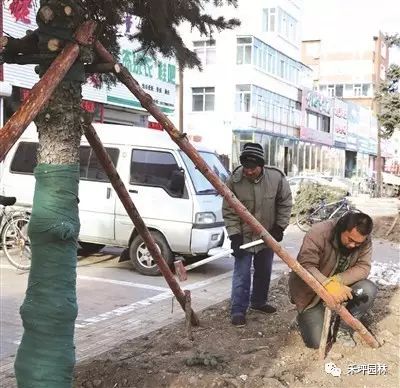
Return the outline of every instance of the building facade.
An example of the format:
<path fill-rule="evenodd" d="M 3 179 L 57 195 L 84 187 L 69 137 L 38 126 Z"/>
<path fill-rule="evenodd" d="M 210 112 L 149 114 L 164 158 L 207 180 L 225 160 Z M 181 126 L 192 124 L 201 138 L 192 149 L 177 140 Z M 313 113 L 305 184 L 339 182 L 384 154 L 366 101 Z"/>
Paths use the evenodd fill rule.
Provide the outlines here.
<path fill-rule="evenodd" d="M 264 147 L 268 164 L 279 166 L 290 174 L 294 171 L 293 161 L 297 152 L 296 147 L 298 140 L 301 115 L 301 103 L 299 89 L 305 73 L 310 70 L 300 62 L 301 32 L 301 15 L 302 1 L 286 0 L 245 2 L 241 0 L 237 9 L 231 7 L 215 10 L 216 14 L 223 14 L 226 18 L 237 17 L 241 22 L 241 26 L 232 30 L 226 30 L 214 35 L 212 39 L 206 39 L 187 28 L 180 29 L 185 43 L 197 53 L 202 62 L 203 71 L 193 70 L 186 70 L 184 74 L 184 129 L 189 135 L 197 137 L 220 154 L 228 155 L 232 165 L 236 165 L 241 146 L 246 142 L 253 140 L 261 142 Z"/>
<path fill-rule="evenodd" d="M 313 88 L 330 97 L 337 97 L 365 107 L 377 112 L 374 102 L 374 96 L 380 83 L 385 79 L 389 61 L 389 52 L 383 35 L 380 31 L 376 36 L 349 36 L 348 39 L 328 38 L 321 40 L 308 40 L 302 42 L 302 61 L 313 69 Z"/>
<path fill-rule="evenodd" d="M 345 160 L 344 167 L 344 176 L 349 177 L 365 174 L 371 175 L 376 168 L 377 138 L 377 125 L 376 114 L 380 111 L 374 100 L 374 96 L 381 82 L 385 79 L 389 61 L 389 52 L 383 35 L 380 31 L 376 36 L 359 36 L 355 34 L 347 39 L 328 38 L 321 40 L 308 40 L 302 42 L 302 61 L 313 70 L 312 75 L 313 89 L 327 97 L 335 98 L 333 135 L 335 147 L 344 149 Z M 389 144 L 382 140 L 382 157 L 391 157 L 393 152 Z M 347 129 L 343 126 L 337 114 L 343 114 L 347 116 Z M 342 136 L 343 141 L 339 141 L 340 131 L 345 131 L 347 136 Z"/>

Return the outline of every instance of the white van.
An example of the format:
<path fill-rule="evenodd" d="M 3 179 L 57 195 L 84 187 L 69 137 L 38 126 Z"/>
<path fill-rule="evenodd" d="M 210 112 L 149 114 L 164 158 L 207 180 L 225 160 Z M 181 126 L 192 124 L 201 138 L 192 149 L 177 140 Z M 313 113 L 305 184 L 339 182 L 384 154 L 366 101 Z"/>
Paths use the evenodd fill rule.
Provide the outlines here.
<path fill-rule="evenodd" d="M 108 124 L 93 124 L 145 223 L 152 233 L 166 260 L 171 264 L 177 254 L 186 257 L 208 255 L 210 250 L 222 246 L 224 239 L 224 226 L 221 209 L 222 198 L 188 158 L 170 138 L 166 132 L 152 129 Z M 82 248 L 93 252 L 107 245 L 111 246 L 128 247 L 132 263 L 139 272 L 148 275 L 157 275 L 159 271 L 142 240 L 138 234 L 85 137 L 82 137 L 80 149 L 80 169 L 79 206 L 81 226 L 79 238 Z M 6 157 L 3 168 L 3 174 L 0 184 L 0 194 L 18 197 L 18 205 L 31 207 L 35 183 L 33 170 L 36 164 L 37 134 L 35 125 L 31 124 Z M 198 151 L 211 168 L 224 180 L 228 177 L 228 173 L 215 153 L 199 146 Z"/>

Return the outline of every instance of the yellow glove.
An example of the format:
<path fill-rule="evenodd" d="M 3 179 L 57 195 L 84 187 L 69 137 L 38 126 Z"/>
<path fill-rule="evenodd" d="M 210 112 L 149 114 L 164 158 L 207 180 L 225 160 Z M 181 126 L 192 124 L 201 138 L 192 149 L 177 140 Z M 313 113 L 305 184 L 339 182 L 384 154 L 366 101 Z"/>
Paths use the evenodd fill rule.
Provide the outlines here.
<path fill-rule="evenodd" d="M 339 276 L 336 275 L 329 278 L 328 279 L 324 284 L 324 286 L 328 293 L 332 296 L 336 303 L 340 304 L 341 303 L 349 299 L 352 299 L 352 290 L 350 287 L 343 285 Z"/>

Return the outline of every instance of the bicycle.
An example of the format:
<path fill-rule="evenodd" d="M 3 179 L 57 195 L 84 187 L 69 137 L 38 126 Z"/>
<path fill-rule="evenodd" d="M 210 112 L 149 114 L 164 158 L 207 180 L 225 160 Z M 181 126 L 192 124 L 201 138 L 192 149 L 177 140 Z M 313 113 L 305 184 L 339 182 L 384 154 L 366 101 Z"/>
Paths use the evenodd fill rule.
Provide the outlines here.
<path fill-rule="evenodd" d="M 9 209 L 9 207 L 14 205 L 16 201 L 16 197 L 8 197 L 0 196 L 0 246 L 3 250 L 9 262 L 18 269 L 26 270 L 30 269 L 31 263 L 31 251 L 28 233 L 29 214 L 20 210 L 14 209 Z"/>
<path fill-rule="evenodd" d="M 357 210 L 348 202 L 347 198 L 344 198 L 339 201 L 326 204 L 325 200 L 321 200 L 321 201 L 315 210 L 313 206 L 306 215 L 298 213 L 296 216 L 296 223 L 300 230 L 307 232 L 309 231 L 313 224 L 329 219 L 338 218 L 351 211 Z"/>

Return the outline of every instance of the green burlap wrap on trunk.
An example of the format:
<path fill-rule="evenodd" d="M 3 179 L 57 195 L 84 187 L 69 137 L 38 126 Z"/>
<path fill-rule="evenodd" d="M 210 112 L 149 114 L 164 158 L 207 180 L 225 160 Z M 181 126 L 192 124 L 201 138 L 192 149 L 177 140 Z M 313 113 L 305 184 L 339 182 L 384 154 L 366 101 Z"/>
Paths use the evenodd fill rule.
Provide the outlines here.
<path fill-rule="evenodd" d="M 15 363 L 16 376 L 19 387 L 69 388 L 72 384 L 72 371 L 75 363 L 74 326 L 77 313 L 76 288 L 77 239 L 79 232 L 78 194 L 79 174 L 79 165 L 57 165 L 39 164 L 35 170 L 36 184 L 31 218 L 28 229 L 32 250 L 32 260 L 26 296 L 20 310 L 24 328 L 24 332 Z"/>

